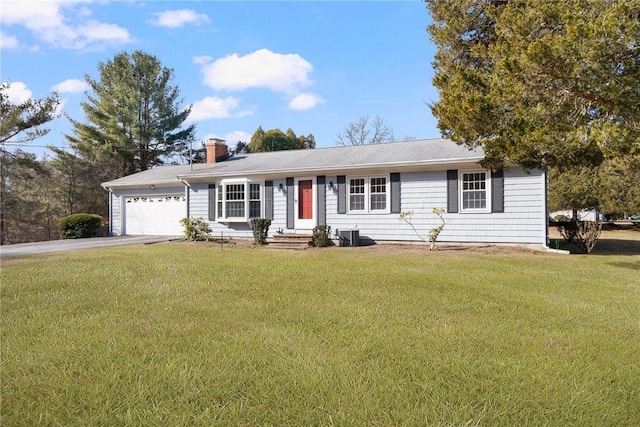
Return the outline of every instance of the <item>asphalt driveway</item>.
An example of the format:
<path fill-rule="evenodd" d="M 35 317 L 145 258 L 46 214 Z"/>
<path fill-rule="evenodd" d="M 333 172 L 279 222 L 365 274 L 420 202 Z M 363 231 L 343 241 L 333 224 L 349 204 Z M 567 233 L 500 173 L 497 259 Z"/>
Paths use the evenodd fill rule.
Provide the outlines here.
<path fill-rule="evenodd" d="M 149 244 L 163 242 L 181 238 L 181 236 L 120 236 L 116 237 L 105 237 L 76 239 L 58 240 L 0 246 L 0 259 L 21 256 L 47 253 L 88 249 L 134 244 Z"/>

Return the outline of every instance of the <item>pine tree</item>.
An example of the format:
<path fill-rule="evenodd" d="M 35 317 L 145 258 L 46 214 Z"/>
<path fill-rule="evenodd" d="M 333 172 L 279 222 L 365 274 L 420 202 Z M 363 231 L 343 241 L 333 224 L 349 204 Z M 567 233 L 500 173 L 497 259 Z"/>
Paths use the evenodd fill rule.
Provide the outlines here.
<path fill-rule="evenodd" d="M 524 0 L 520 1 L 495 0 L 426 0 L 433 22 L 428 29 L 438 48 L 434 61 L 435 73 L 433 83 L 439 91 L 439 100 L 431 106 L 443 135 L 470 147 L 483 146 L 486 156 L 484 166 L 496 168 L 515 163 L 530 168 L 553 166 L 564 168 L 579 164 L 598 165 L 606 158 L 626 155 L 640 150 L 640 0 L 612 1 L 605 0 L 571 1 Z"/>
<path fill-rule="evenodd" d="M 145 170 L 164 163 L 172 156 L 184 153 L 194 139 L 195 125 L 183 127 L 192 107 L 181 109 L 180 89 L 172 84 L 173 70 L 162 66 L 157 58 L 141 51 L 136 51 L 131 54 L 125 52 L 117 54 L 114 59 L 98 65 L 99 79 L 85 78 L 92 91 L 87 94 L 87 101 L 82 104 L 88 123 L 73 122 L 74 135 L 67 137 L 71 145 L 84 158 L 111 171 L 112 178 Z"/>

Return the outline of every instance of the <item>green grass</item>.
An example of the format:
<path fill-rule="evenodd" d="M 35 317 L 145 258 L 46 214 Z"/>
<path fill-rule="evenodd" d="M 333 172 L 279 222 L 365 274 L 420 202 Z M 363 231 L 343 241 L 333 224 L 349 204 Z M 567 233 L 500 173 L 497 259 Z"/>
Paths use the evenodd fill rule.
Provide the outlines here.
<path fill-rule="evenodd" d="M 333 248 L 295 252 L 173 243 L 64 253 L 3 261 L 1 297 L 1 424 L 9 426 L 62 425 L 92 426 L 327 425 L 577 425 L 637 425 L 640 413 L 640 256 L 606 255 L 568 256 L 521 252 L 457 250 L 389 252 L 359 248 Z"/>

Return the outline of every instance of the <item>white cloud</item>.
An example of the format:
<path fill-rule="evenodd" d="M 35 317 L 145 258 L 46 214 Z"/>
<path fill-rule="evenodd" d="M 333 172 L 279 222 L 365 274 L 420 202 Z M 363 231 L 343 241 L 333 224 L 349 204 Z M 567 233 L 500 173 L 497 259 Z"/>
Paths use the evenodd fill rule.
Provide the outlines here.
<path fill-rule="evenodd" d="M 324 103 L 324 100 L 320 97 L 311 93 L 302 93 L 290 100 L 289 104 L 289 108 L 296 110 L 304 110 L 311 109 L 315 107 L 319 104 Z"/>
<path fill-rule="evenodd" d="M 187 24 L 194 24 L 199 25 L 205 23 L 209 23 L 210 21 L 209 17 L 205 14 L 199 14 L 192 10 L 188 9 L 182 9 L 180 10 L 169 10 L 157 14 L 157 19 L 153 23 L 154 25 L 171 28 L 179 28 Z"/>
<path fill-rule="evenodd" d="M 238 141 L 249 143 L 252 135 L 246 132 L 238 130 L 233 131 L 228 133 L 224 135 L 222 135 L 211 133 L 206 136 L 205 141 L 213 138 L 217 138 L 225 140 L 230 147 L 234 147 Z"/>
<path fill-rule="evenodd" d="M 221 98 L 217 97 L 205 97 L 204 99 L 194 102 L 191 112 L 188 118 L 190 122 L 201 120 L 227 118 L 235 118 L 247 116 L 253 114 L 250 110 L 240 110 L 240 103 L 239 99 L 232 97 Z"/>
<path fill-rule="evenodd" d="M 86 82 L 81 80 L 75 79 L 69 79 L 59 83 L 52 87 L 52 91 L 56 91 L 59 93 L 82 93 L 89 88 Z"/>
<path fill-rule="evenodd" d="M 0 49 L 11 50 L 17 49 L 21 46 L 18 40 L 15 36 L 8 35 L 3 32 L 0 31 Z"/>
<path fill-rule="evenodd" d="M 204 55 L 202 56 L 197 56 L 193 58 L 193 63 L 197 65 L 205 65 L 212 61 L 214 59 L 209 56 Z"/>
<path fill-rule="evenodd" d="M 205 84 L 217 90 L 239 91 L 251 88 L 266 88 L 279 93 L 284 93 L 290 96 L 295 96 L 304 88 L 312 84 L 309 75 L 313 69 L 310 63 L 297 54 L 277 54 L 266 49 L 262 49 L 243 56 L 234 54 L 203 64 L 202 68 Z"/>
<path fill-rule="evenodd" d="M 32 98 L 33 94 L 27 87 L 23 82 L 12 82 L 14 83 L 9 83 L 6 92 L 8 99 L 11 104 L 18 105 L 23 103 L 27 101 Z"/>
<path fill-rule="evenodd" d="M 19 25 L 24 27 L 31 31 L 36 38 L 56 47 L 71 49 L 83 49 L 101 47 L 105 45 L 119 45 L 131 42 L 132 38 L 127 30 L 114 24 L 110 24 L 88 19 L 91 11 L 86 7 L 78 7 L 78 4 L 90 2 L 90 0 L 56 0 L 40 1 L 29 0 L 25 1 L 13 1 L 3 2 L 0 12 L 0 18 L 4 26 Z"/>
<path fill-rule="evenodd" d="M 126 42 L 129 38 L 129 34 L 127 30 L 114 24 L 110 24 L 102 23 L 94 20 L 90 20 L 85 24 L 78 26 L 77 30 L 80 38 L 89 41 L 116 42 L 114 43 Z"/>

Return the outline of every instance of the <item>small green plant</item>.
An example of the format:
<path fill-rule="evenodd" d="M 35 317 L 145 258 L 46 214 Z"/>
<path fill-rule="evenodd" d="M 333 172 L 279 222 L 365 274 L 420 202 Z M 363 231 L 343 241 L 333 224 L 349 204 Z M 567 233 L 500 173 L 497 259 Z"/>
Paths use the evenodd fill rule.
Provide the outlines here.
<path fill-rule="evenodd" d="M 180 220 L 180 224 L 184 227 L 183 232 L 186 240 L 193 241 L 197 241 L 208 240 L 209 236 L 212 231 L 209 225 L 205 220 L 201 218 L 185 217 Z"/>
<path fill-rule="evenodd" d="M 559 215 L 554 216 L 553 220 L 556 222 L 566 222 L 570 221 L 570 218 L 568 216 L 561 214 L 557 214 Z"/>
<path fill-rule="evenodd" d="M 60 235 L 62 239 L 69 239 L 95 237 L 98 235 L 98 230 L 104 222 L 104 218 L 97 214 L 77 213 L 62 218 L 59 225 Z"/>
<path fill-rule="evenodd" d="M 271 220 L 262 218 L 256 219 L 251 219 L 250 226 L 252 230 L 254 238 L 254 245 L 262 245 L 266 243 L 269 228 L 271 224 Z"/>
<path fill-rule="evenodd" d="M 331 227 L 327 225 L 319 225 L 314 227 L 312 235 L 311 245 L 315 247 L 326 247 L 330 245 L 331 241 L 330 239 Z"/>
<path fill-rule="evenodd" d="M 414 231 L 419 238 L 423 241 L 428 241 L 430 244 L 430 251 L 434 249 L 437 239 L 439 235 L 445 227 L 445 221 L 443 215 L 446 211 L 441 208 L 433 208 L 432 213 L 438 216 L 441 221 L 440 225 L 429 230 L 426 238 L 423 238 L 412 223 L 413 211 L 404 211 L 400 213 L 400 219 L 406 222 Z"/>

